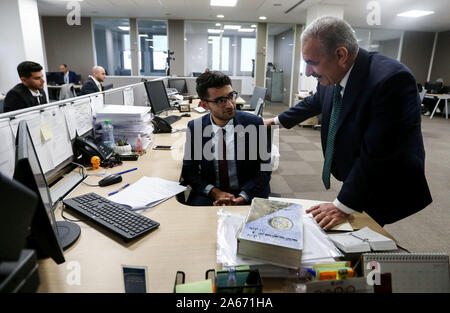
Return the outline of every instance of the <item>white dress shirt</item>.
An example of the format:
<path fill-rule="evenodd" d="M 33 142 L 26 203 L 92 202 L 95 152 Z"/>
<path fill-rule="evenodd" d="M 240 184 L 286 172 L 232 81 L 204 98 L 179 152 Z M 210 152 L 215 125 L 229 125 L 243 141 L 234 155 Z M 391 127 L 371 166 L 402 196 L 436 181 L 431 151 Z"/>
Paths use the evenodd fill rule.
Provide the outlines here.
<path fill-rule="evenodd" d="M 346 74 L 342 79 L 339 84 L 342 88 L 341 93 L 342 100 L 344 97 L 344 95 L 349 77 L 354 65 L 353 64 Z M 342 203 L 336 198 L 333 202 L 333 206 L 334 204 L 338 209 L 347 214 L 351 214 L 355 212 L 355 210 L 353 210 Z M 275 125 L 279 125 L 280 127 L 284 127 L 283 126 L 280 122 L 277 115 L 274 119 L 274 121 Z"/>
<path fill-rule="evenodd" d="M 215 176 L 216 186 L 219 186 L 219 166 L 218 162 L 219 158 L 219 138 L 221 138 L 218 133 L 221 129 L 225 129 L 226 156 L 228 168 L 228 174 L 230 182 L 230 190 L 239 190 L 239 183 L 237 173 L 237 167 L 235 157 L 234 134 L 234 122 L 232 118 L 224 127 L 220 127 L 216 125 L 210 114 L 210 118 L 212 126 L 212 141 L 213 153 L 214 159 L 213 159 L 215 171 Z M 214 185 L 210 184 L 205 187 L 204 192 L 208 196 L 211 190 L 211 189 L 215 187 Z M 248 203 L 249 198 L 247 194 L 242 190 L 238 196 L 242 196 Z"/>
<path fill-rule="evenodd" d="M 39 90 L 36 92 L 32 91 L 34 90 L 29 89 L 32 95 L 32 96 L 37 98 L 38 104 L 40 104 L 40 98 L 42 95 Z"/>
<path fill-rule="evenodd" d="M 64 82 L 65 84 L 69 84 L 69 71 L 67 71 L 64 75 Z"/>

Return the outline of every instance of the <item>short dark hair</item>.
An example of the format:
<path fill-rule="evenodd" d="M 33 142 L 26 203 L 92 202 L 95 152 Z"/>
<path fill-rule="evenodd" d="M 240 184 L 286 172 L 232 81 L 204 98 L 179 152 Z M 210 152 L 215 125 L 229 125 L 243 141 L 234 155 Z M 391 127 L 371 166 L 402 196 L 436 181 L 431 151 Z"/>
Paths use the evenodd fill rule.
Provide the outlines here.
<path fill-rule="evenodd" d="M 31 77 L 33 72 L 39 72 L 43 69 L 41 65 L 37 63 L 30 61 L 24 61 L 18 65 L 17 69 L 19 77 L 23 77 L 27 78 Z"/>
<path fill-rule="evenodd" d="M 62 65 L 66 68 L 67 68 L 67 64 L 63 64 L 65 63 L 61 64 Z"/>
<path fill-rule="evenodd" d="M 231 80 L 228 76 L 223 73 L 219 71 L 209 71 L 201 74 L 196 80 L 196 88 L 199 99 L 207 99 L 209 95 L 208 94 L 208 88 L 220 88 L 230 84 L 231 87 Z"/>

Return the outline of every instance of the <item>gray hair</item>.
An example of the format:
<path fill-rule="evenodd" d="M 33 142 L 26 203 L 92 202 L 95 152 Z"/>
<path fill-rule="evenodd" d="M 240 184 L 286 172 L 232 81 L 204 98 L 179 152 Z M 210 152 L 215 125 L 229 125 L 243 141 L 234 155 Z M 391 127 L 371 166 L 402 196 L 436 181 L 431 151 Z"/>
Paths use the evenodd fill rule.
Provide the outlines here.
<path fill-rule="evenodd" d="M 321 44 L 322 52 L 326 55 L 332 55 L 338 47 L 345 47 L 352 56 L 358 52 L 358 45 L 354 30 L 352 28 L 346 21 L 335 17 L 325 16 L 326 17 L 321 17 L 315 20 L 310 24 L 307 27 L 302 34 L 302 42 L 307 39 L 312 38 L 318 38 Z"/>

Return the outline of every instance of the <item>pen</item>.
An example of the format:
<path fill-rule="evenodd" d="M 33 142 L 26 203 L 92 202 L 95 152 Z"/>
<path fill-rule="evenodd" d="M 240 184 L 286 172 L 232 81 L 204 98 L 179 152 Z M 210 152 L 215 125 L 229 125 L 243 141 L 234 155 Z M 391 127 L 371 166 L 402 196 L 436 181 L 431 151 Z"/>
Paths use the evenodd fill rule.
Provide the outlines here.
<path fill-rule="evenodd" d="M 137 170 L 137 168 L 133 168 L 119 173 L 116 173 L 116 175 L 119 175 L 129 172 L 136 170 Z"/>
<path fill-rule="evenodd" d="M 109 196 L 113 195 L 117 193 L 125 188 L 129 186 L 128 182 L 127 184 L 117 190 L 110 193 L 107 195 Z"/>

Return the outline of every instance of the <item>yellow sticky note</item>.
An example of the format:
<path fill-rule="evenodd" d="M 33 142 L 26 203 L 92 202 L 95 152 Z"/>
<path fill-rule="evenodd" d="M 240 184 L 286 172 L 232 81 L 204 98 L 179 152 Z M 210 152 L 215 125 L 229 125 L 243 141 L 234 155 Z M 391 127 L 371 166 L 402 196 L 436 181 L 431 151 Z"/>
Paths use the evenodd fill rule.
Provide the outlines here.
<path fill-rule="evenodd" d="M 188 283 L 184 284 L 176 285 L 176 293 L 212 293 L 213 291 L 212 285 L 212 281 L 213 280 L 210 279 L 202 281 Z"/>
<path fill-rule="evenodd" d="M 40 129 L 41 135 L 44 141 L 45 141 L 49 140 L 53 138 L 53 134 L 49 123 L 48 122 L 44 122 L 46 123 L 41 124 Z"/>

